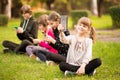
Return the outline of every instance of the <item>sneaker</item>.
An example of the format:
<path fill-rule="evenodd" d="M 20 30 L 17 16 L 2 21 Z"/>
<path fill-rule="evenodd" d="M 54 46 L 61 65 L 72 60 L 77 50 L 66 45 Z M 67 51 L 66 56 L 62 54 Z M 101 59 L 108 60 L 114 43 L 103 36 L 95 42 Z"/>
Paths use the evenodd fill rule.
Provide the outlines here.
<path fill-rule="evenodd" d="M 46 61 L 46 64 L 50 66 L 53 66 L 58 65 L 53 61 Z"/>
<path fill-rule="evenodd" d="M 70 76 L 77 75 L 77 73 L 75 72 L 70 71 L 66 70 L 64 74 L 66 76 Z"/>
<path fill-rule="evenodd" d="M 87 75 L 91 76 L 95 75 L 96 71 L 95 69 L 94 71 L 93 71 L 89 74 Z"/>
<path fill-rule="evenodd" d="M 42 62 L 40 58 L 38 57 L 34 58 L 37 60 L 35 61 Z"/>
<path fill-rule="evenodd" d="M 11 52 L 12 51 L 8 48 L 6 48 L 2 51 L 5 53 Z"/>

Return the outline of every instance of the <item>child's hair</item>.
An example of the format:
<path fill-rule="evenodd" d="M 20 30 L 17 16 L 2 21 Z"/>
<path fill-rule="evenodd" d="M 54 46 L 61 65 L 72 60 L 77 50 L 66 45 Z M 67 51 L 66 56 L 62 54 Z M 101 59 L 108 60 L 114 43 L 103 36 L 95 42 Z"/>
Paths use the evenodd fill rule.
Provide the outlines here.
<path fill-rule="evenodd" d="M 32 14 L 31 6 L 29 5 L 24 5 L 21 7 L 21 11 L 22 15 L 23 13 L 27 13 Z"/>
<path fill-rule="evenodd" d="M 59 21 L 60 22 L 61 17 L 59 13 L 55 12 L 53 12 L 49 15 L 48 20 L 55 21 Z"/>
<path fill-rule="evenodd" d="M 95 41 L 95 34 L 96 36 L 95 30 L 92 26 L 92 24 L 91 20 L 87 17 L 83 17 L 79 19 L 78 24 L 82 24 L 81 23 L 87 26 L 88 26 L 88 30 L 91 32 L 89 34 L 91 39 L 92 39 L 94 43 Z"/>
<path fill-rule="evenodd" d="M 45 14 L 41 16 L 40 16 L 37 21 L 38 26 L 40 24 L 42 24 L 44 28 L 45 27 L 48 25 L 48 20 L 47 22 L 48 17 L 49 16 Z"/>

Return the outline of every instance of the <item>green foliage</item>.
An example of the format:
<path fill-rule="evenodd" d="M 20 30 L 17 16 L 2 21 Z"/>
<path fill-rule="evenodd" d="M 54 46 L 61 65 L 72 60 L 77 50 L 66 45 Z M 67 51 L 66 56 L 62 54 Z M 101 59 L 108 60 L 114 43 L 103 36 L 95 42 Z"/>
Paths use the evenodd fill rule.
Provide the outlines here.
<path fill-rule="evenodd" d="M 8 20 L 9 20 L 8 16 L 2 15 L 0 15 L 0 26 L 4 26 L 8 24 Z"/>
<path fill-rule="evenodd" d="M 45 14 L 49 15 L 51 12 L 52 11 L 48 11 L 44 12 L 35 12 L 34 15 L 35 18 L 39 18 L 41 15 Z"/>
<path fill-rule="evenodd" d="M 73 21 L 72 25 L 78 24 L 77 23 L 77 22 L 80 18 L 84 16 L 84 17 L 88 17 L 89 15 L 89 11 L 87 10 L 72 10 L 70 13 L 71 19 L 72 17 L 72 23 Z"/>
<path fill-rule="evenodd" d="M 17 18 L 21 16 L 20 12 L 21 13 L 20 7 L 21 8 L 23 4 L 22 4 L 21 0 L 12 0 L 12 17 L 13 17 Z"/>
<path fill-rule="evenodd" d="M 110 8 L 110 15 L 111 15 L 114 28 L 120 28 L 120 6 L 114 6 Z"/>
<path fill-rule="evenodd" d="M 71 9 L 70 4 L 68 1 L 69 0 L 55 0 L 54 5 L 54 7 L 55 5 L 54 10 L 63 15 L 66 14 L 68 14 L 69 13 Z"/>

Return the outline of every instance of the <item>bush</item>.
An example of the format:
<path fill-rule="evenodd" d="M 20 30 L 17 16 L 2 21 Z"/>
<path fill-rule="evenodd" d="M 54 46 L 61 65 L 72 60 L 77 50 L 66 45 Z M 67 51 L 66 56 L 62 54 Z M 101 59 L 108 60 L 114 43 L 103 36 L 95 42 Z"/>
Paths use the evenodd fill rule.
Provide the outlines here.
<path fill-rule="evenodd" d="M 4 26 L 8 24 L 8 18 L 9 20 L 8 16 L 7 16 L 0 14 L 0 26 Z"/>
<path fill-rule="evenodd" d="M 110 9 L 109 9 L 112 20 L 113 26 L 115 28 L 120 28 L 120 6 L 112 6 L 114 7 L 110 7 Z"/>
<path fill-rule="evenodd" d="M 49 15 L 51 12 L 52 11 L 47 11 L 45 12 L 38 12 L 34 13 L 34 17 L 37 18 L 38 18 L 42 15 L 45 14 Z"/>
<path fill-rule="evenodd" d="M 73 27 L 76 23 L 77 25 L 77 22 L 80 18 L 84 16 L 84 17 L 88 17 L 89 15 L 89 11 L 87 10 L 74 10 L 70 12 L 70 15 L 73 23 L 72 24 Z"/>

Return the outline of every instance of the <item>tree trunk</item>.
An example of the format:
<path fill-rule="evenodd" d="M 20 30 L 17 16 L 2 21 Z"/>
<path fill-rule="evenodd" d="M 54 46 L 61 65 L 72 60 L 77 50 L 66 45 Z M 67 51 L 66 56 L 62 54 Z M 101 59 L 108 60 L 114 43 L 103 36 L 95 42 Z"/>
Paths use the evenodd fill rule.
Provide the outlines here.
<path fill-rule="evenodd" d="M 93 14 L 94 15 L 98 15 L 97 4 L 97 0 L 91 0 L 91 11 Z"/>
<path fill-rule="evenodd" d="M 5 9 L 5 15 L 9 17 L 10 19 L 11 17 L 11 0 L 8 0 L 8 4 L 6 4 Z"/>
<path fill-rule="evenodd" d="M 101 17 L 102 15 L 102 5 L 104 0 L 98 0 L 98 16 Z"/>

